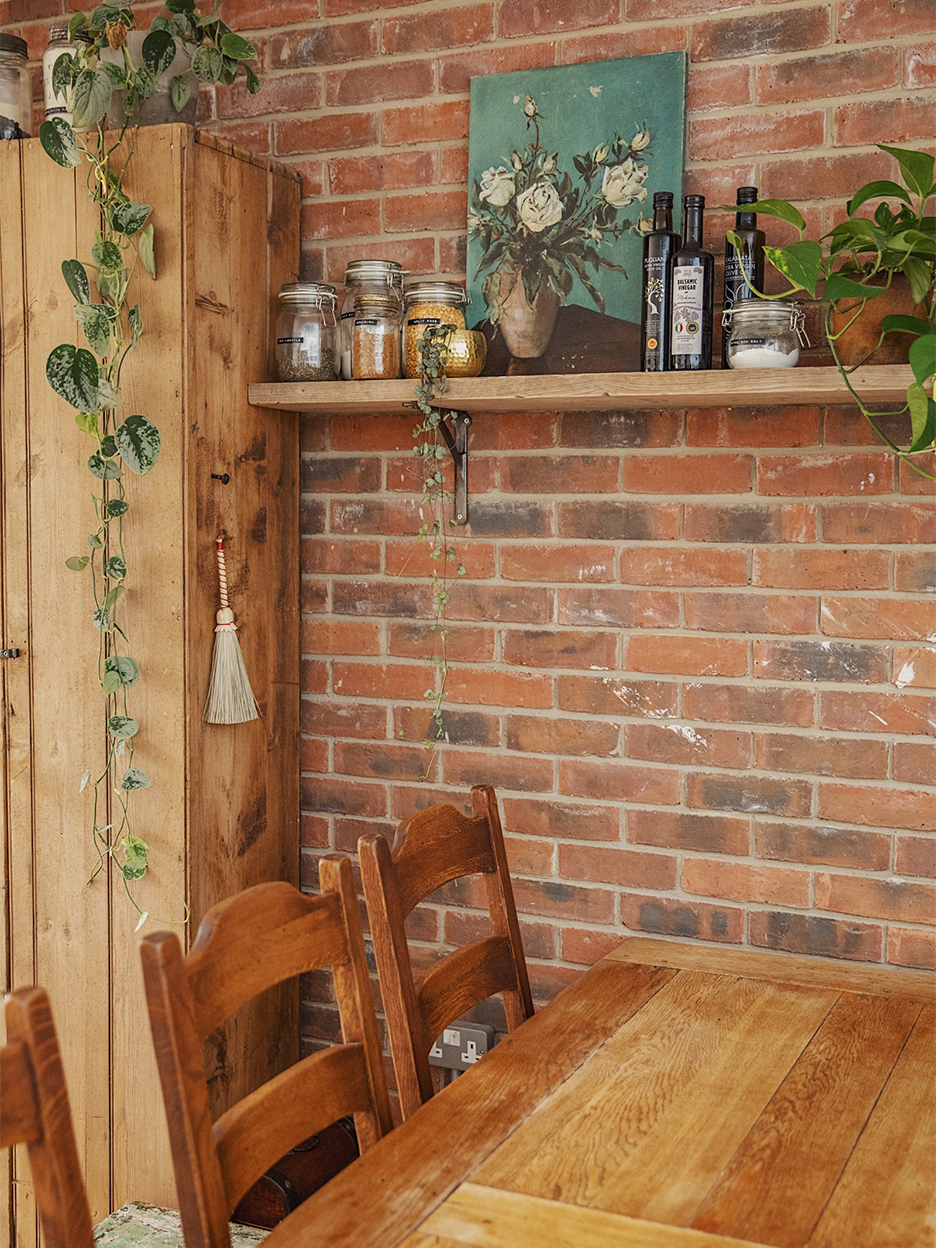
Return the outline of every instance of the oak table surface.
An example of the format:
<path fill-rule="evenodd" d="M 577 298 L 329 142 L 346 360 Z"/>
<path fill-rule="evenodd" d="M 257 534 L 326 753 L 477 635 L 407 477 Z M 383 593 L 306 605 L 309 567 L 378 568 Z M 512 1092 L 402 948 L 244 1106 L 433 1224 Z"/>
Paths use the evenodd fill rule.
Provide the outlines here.
<path fill-rule="evenodd" d="M 641 1248 L 933 1248 L 936 1243 L 936 977 L 921 973 L 636 938 L 627 940 L 485 1058 L 301 1206 L 266 1239 L 266 1248 L 465 1248 L 598 1248 L 607 1244 Z"/>

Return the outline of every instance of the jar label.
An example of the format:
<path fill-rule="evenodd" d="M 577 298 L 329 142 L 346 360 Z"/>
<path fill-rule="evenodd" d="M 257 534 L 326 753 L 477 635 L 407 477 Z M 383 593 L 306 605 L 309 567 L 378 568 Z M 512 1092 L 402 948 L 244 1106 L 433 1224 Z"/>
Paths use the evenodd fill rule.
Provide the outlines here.
<path fill-rule="evenodd" d="M 356 313 L 353 310 L 349 311 L 341 312 L 340 319 L 343 320 L 355 317 Z"/>
<path fill-rule="evenodd" d="M 767 345 L 769 340 L 764 337 L 743 337 L 741 338 L 732 336 L 729 340 L 729 344 L 733 349 L 737 349 L 745 347 L 763 347 Z M 779 345 L 776 345 L 775 349 L 780 351 Z"/>
<path fill-rule="evenodd" d="M 277 338 L 277 345 L 292 344 L 301 344 L 305 341 L 304 337 L 281 337 Z"/>
<path fill-rule="evenodd" d="M 378 326 L 380 323 L 379 319 L 373 318 L 357 318 L 355 321 L 355 327 L 362 326 Z"/>
<path fill-rule="evenodd" d="M 434 326 L 438 326 L 442 324 L 441 318 L 437 317 L 420 317 L 407 320 L 407 326 L 421 326 L 425 325 Z"/>
<path fill-rule="evenodd" d="M 702 349 L 702 327 L 704 304 L 704 269 L 700 266 L 675 266 L 673 273 L 673 335 L 670 352 L 675 355 L 691 355 L 700 354 Z"/>

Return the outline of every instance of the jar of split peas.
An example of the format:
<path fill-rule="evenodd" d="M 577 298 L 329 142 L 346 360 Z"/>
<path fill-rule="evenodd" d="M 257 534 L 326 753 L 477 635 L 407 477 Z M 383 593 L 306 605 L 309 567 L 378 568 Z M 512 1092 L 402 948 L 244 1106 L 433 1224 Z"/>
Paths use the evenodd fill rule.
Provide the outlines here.
<path fill-rule="evenodd" d="M 468 301 L 465 289 L 457 282 L 435 280 L 413 283 L 406 289 L 405 297 L 403 356 L 405 377 L 416 379 L 419 375 L 419 342 L 427 328 L 449 324 L 463 330 L 466 326 L 464 309 Z"/>

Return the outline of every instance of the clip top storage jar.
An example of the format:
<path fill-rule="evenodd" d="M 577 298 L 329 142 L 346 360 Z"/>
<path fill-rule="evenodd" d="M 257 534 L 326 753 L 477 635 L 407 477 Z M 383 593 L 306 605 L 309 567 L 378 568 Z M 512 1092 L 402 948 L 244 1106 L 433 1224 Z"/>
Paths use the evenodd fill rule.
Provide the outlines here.
<path fill-rule="evenodd" d="M 398 378 L 400 374 L 401 336 L 398 300 L 388 293 L 378 294 L 358 293 L 355 299 L 355 315 L 352 323 L 352 378 L 356 380 L 384 380 Z"/>
<path fill-rule="evenodd" d="M 465 329 L 465 315 L 463 309 L 468 304 L 468 297 L 464 288 L 457 282 L 437 280 L 412 283 L 405 292 L 405 304 L 403 345 L 405 377 L 416 379 L 419 375 L 419 343 L 427 328 L 450 324 L 457 329 Z"/>
<path fill-rule="evenodd" d="M 25 40 L 12 34 L 0 33 L 0 140 L 10 140 L 30 137 L 32 133 L 32 100 L 31 85 L 27 62 L 28 47 Z"/>
<path fill-rule="evenodd" d="M 334 287 L 326 284 L 303 282 L 283 284 L 279 293 L 280 309 L 276 324 L 276 361 L 279 380 L 285 382 L 335 381 L 338 375 L 339 363 L 337 349 L 337 301 Z"/>
<path fill-rule="evenodd" d="M 755 298 L 740 300 L 724 312 L 722 322 L 727 338 L 727 362 L 731 369 L 756 369 L 794 367 L 799 360 L 800 348 L 810 345 L 804 329 L 805 319 L 799 304 Z"/>
<path fill-rule="evenodd" d="M 342 302 L 339 341 L 341 375 L 344 380 L 352 380 L 352 350 L 354 322 L 357 313 L 356 300 L 361 295 L 370 296 L 392 302 L 395 308 L 398 326 L 402 319 L 403 307 L 403 270 L 401 265 L 395 261 L 365 260 L 352 261 L 346 268 L 344 297 Z"/>

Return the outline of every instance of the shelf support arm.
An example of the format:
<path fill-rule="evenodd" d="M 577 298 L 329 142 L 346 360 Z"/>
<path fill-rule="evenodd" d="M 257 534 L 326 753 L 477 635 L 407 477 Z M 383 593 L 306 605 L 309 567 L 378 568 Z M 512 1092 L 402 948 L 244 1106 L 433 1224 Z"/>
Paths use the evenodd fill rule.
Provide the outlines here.
<path fill-rule="evenodd" d="M 468 522 L 467 479 L 468 458 L 467 431 L 471 421 L 470 415 L 463 411 L 448 411 L 444 413 L 439 409 L 439 427 L 453 460 L 454 468 L 454 522 L 462 526 Z M 451 419 L 451 425 L 455 428 L 453 432 L 446 420 L 446 413 Z"/>

